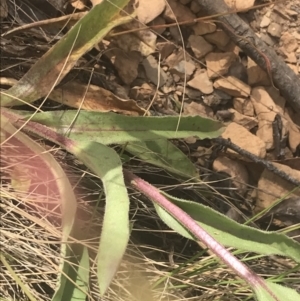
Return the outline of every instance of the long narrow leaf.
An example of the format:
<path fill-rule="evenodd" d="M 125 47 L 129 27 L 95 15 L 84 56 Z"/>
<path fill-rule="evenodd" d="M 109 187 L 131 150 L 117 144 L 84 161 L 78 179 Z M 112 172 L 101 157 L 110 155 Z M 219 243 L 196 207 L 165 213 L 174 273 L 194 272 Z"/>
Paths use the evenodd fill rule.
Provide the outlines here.
<path fill-rule="evenodd" d="M 129 199 L 126 187 L 124 182 L 121 162 L 119 157 L 116 152 L 112 149 L 99 143 L 93 142 L 74 142 L 73 145 L 68 147 L 67 150 L 75 155 L 88 167 L 100 177 L 103 183 L 106 197 L 106 203 L 99 248 L 98 253 L 98 277 L 100 292 L 103 296 L 111 281 L 117 270 L 124 253 L 126 249 L 129 238 Z"/>
<path fill-rule="evenodd" d="M 152 140 L 181 138 L 191 136 L 196 136 L 201 139 L 208 138 L 216 138 L 223 132 L 223 124 L 214 120 L 198 116 L 192 117 L 181 117 L 179 128 L 176 132 L 176 129 L 179 117 L 172 116 L 160 117 L 136 117 L 119 115 L 114 113 L 107 113 L 80 111 L 77 115 L 77 111 L 54 111 L 56 112 L 37 113 L 31 120 L 45 125 L 49 127 L 57 133 L 68 137 L 77 141 L 96 141 L 103 144 L 122 143 L 133 141 L 148 141 Z"/>
<path fill-rule="evenodd" d="M 36 63 L 24 76 L 17 84 L 1 95 L 1 106 L 23 105 L 24 104 L 16 99 L 19 98 L 26 102 L 30 103 L 48 94 L 50 89 L 53 85 L 58 84 L 71 69 L 81 56 L 91 49 L 97 43 L 103 39 L 111 29 L 121 24 L 131 21 L 133 16 L 117 17 L 120 11 L 130 0 L 114 0 L 112 4 L 111 1 L 104 0 L 98 5 L 92 8 L 93 9 L 74 25 L 70 31 L 45 54 L 39 59 Z"/>
<path fill-rule="evenodd" d="M 300 264 L 300 243 L 297 242 L 283 234 L 259 230 L 236 222 L 208 207 L 201 204 L 176 198 L 165 193 L 163 193 L 166 197 L 192 217 L 196 221 L 215 239 L 222 244 L 228 247 L 232 247 L 247 251 L 268 255 L 281 255 L 291 258 Z M 187 238 L 194 239 L 186 229 L 175 219 L 163 209 L 157 205 L 155 205 L 157 212 L 161 218 L 168 226 Z"/>
<path fill-rule="evenodd" d="M 74 154 L 79 159 L 97 175 L 101 178 L 103 184 L 106 197 L 106 203 L 98 254 L 98 266 L 97 264 L 99 285 L 101 296 L 105 293 L 111 281 L 117 270 L 126 249 L 129 238 L 129 199 L 123 177 L 122 169 L 122 165 L 119 157 L 114 150 L 106 146 L 96 142 L 78 142 L 65 139 L 66 143 L 62 144 L 69 152 Z M 55 142 L 61 143 L 61 139 Z"/>

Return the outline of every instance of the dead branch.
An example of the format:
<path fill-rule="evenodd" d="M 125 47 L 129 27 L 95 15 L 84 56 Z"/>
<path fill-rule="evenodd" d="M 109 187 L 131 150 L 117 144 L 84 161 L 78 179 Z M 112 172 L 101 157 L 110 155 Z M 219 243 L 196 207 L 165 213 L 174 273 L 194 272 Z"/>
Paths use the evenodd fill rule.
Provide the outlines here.
<path fill-rule="evenodd" d="M 274 83 L 286 100 L 293 108 L 298 113 L 300 113 L 300 79 L 275 52 L 275 51 L 265 44 L 255 33 L 246 22 L 245 22 L 235 13 L 224 15 L 224 12 L 229 12 L 230 10 L 223 0 L 198 0 L 198 2 L 204 11 L 209 15 L 222 14 L 215 19 L 225 24 L 220 24 L 233 41 L 237 45 L 252 59 L 263 69 L 272 75 Z"/>

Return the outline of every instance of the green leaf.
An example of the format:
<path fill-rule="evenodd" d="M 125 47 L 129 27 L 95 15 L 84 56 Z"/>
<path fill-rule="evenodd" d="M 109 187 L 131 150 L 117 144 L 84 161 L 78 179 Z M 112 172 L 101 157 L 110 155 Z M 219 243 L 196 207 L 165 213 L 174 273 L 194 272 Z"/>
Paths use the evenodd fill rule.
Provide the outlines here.
<path fill-rule="evenodd" d="M 106 203 L 99 248 L 98 253 L 98 278 L 101 296 L 105 293 L 113 277 L 117 270 L 121 260 L 125 252 L 129 238 L 130 231 L 129 222 L 129 199 L 123 176 L 122 167 L 120 159 L 116 152 L 112 149 L 99 143 L 93 142 L 75 142 L 68 144 L 67 150 L 75 155 L 79 159 L 97 175 L 101 178 L 106 196 Z"/>
<path fill-rule="evenodd" d="M 60 284 L 53 297 L 51 301 L 85 301 L 87 297 L 88 293 L 89 281 L 89 256 L 88 249 L 84 245 L 80 244 L 76 244 L 68 247 L 66 258 L 68 258 L 64 262 L 62 273 Z"/>
<path fill-rule="evenodd" d="M 1 94 L 1 106 L 23 105 L 19 99 L 29 103 L 47 95 L 50 89 L 59 83 L 71 69 L 81 56 L 94 47 L 94 45 L 103 39 L 111 29 L 121 24 L 123 24 L 132 20 L 132 16 L 119 17 L 119 12 L 130 0 L 114 0 L 112 4 L 110 1 L 105 0 L 99 4 L 93 7 L 90 12 L 77 22 L 64 37 L 59 40 L 50 50 L 41 57 L 17 84 L 8 90 Z"/>
<path fill-rule="evenodd" d="M 300 300 L 300 294 L 299 294 L 294 290 L 269 281 L 268 280 L 265 282 L 267 285 L 277 298 L 278 300 L 283 301 L 293 301 Z M 263 288 L 259 287 L 254 289 L 255 294 L 258 301 L 277 301 L 268 294 Z"/>
<path fill-rule="evenodd" d="M 48 126 L 57 133 L 68 137 L 77 141 L 82 141 L 93 140 L 106 145 L 116 143 L 121 144 L 132 141 L 144 141 L 164 139 L 171 139 L 182 138 L 192 136 L 196 136 L 201 139 L 208 138 L 214 138 L 220 136 L 223 130 L 223 125 L 219 122 L 198 116 L 190 117 L 181 117 L 179 127 L 176 133 L 176 129 L 179 117 L 174 116 L 158 117 L 139 117 L 125 116 L 113 113 L 90 112 L 84 111 L 53 111 L 51 112 L 39 113 L 35 114 L 31 120 Z"/>
<path fill-rule="evenodd" d="M 240 224 L 217 212 L 212 209 L 201 204 L 176 198 L 164 193 L 166 197 L 179 207 L 186 212 L 206 230 L 212 237 L 225 246 L 266 255 L 281 255 L 291 258 L 300 264 L 300 244 L 285 235 L 277 233 L 264 231 Z M 171 228 L 187 238 L 194 239 L 188 231 L 173 217 L 163 209 L 157 205 L 155 205 L 157 212 L 162 220 Z"/>
<path fill-rule="evenodd" d="M 162 140 L 139 142 L 132 142 L 128 143 L 126 147 L 126 151 L 138 157 L 145 162 L 149 163 L 162 168 L 174 174 L 190 179 L 198 178 L 199 176 L 198 172 L 195 166 L 187 156 L 178 148 L 171 142 L 167 140 L 163 139 Z"/>

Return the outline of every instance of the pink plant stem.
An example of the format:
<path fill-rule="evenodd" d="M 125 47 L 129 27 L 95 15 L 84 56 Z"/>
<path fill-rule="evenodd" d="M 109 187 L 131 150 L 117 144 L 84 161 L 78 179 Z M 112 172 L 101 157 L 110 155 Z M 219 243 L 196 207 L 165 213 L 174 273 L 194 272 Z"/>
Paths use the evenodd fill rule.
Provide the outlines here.
<path fill-rule="evenodd" d="M 219 243 L 209 234 L 192 218 L 188 214 L 171 202 L 164 196 L 160 192 L 159 190 L 147 182 L 138 177 L 129 171 L 124 170 L 125 179 L 133 186 L 166 211 L 176 219 L 183 226 L 198 240 L 204 242 L 208 248 L 233 270 L 253 288 L 261 287 L 269 293 L 273 297 L 274 301 L 280 301 L 267 286 L 264 280 L 253 272 L 233 255 L 223 246 Z"/>

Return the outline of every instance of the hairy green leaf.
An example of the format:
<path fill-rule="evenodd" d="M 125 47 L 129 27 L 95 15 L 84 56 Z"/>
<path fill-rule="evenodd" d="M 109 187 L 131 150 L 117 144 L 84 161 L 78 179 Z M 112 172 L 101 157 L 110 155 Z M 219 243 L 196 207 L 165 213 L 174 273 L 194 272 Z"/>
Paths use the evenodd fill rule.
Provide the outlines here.
<path fill-rule="evenodd" d="M 107 289 L 113 277 L 117 270 L 126 249 L 129 238 L 130 231 L 129 226 L 129 199 L 123 176 L 122 167 L 120 159 L 116 152 L 112 149 L 106 146 L 96 142 L 78 142 L 74 141 L 73 144 L 68 144 L 67 150 L 75 155 L 79 159 L 97 175 L 101 178 L 103 184 L 106 197 L 106 203 L 98 254 L 98 280 L 101 294 L 103 295 Z"/>
<path fill-rule="evenodd" d="M 173 139 L 191 136 L 196 136 L 201 139 L 218 137 L 223 132 L 223 125 L 219 122 L 198 116 L 190 117 L 181 117 L 179 127 L 176 132 L 176 129 L 179 117 L 172 116 L 160 117 L 138 117 L 126 116 L 113 113 L 90 112 L 84 111 L 54 111 L 52 112 L 38 113 L 30 120 L 35 121 L 50 127 L 54 131 L 77 141 L 96 141 L 106 145 L 116 143 L 124 143 L 132 141 L 144 141 L 166 139 Z"/>
<path fill-rule="evenodd" d="M 278 300 L 283 301 L 293 301 L 300 300 L 300 294 L 299 294 L 294 290 L 280 285 L 269 281 L 267 279 L 266 283 L 269 288 L 274 294 L 277 298 Z M 255 294 L 258 301 L 275 301 L 264 289 L 259 287 L 259 288 L 254 289 Z"/>
<path fill-rule="evenodd" d="M 225 246 L 232 247 L 242 250 L 268 255 L 281 255 L 291 258 L 300 264 L 300 243 L 297 242 L 283 234 L 259 230 L 245 225 L 240 224 L 219 213 L 212 209 L 201 204 L 190 201 L 179 199 L 171 196 L 164 193 L 166 197 L 179 207 L 186 212 L 206 230 L 212 237 Z M 155 205 L 156 210 L 161 218 L 168 226 L 187 238 L 194 239 L 190 234 L 175 218 L 170 215 L 163 209 L 157 205 Z"/>

